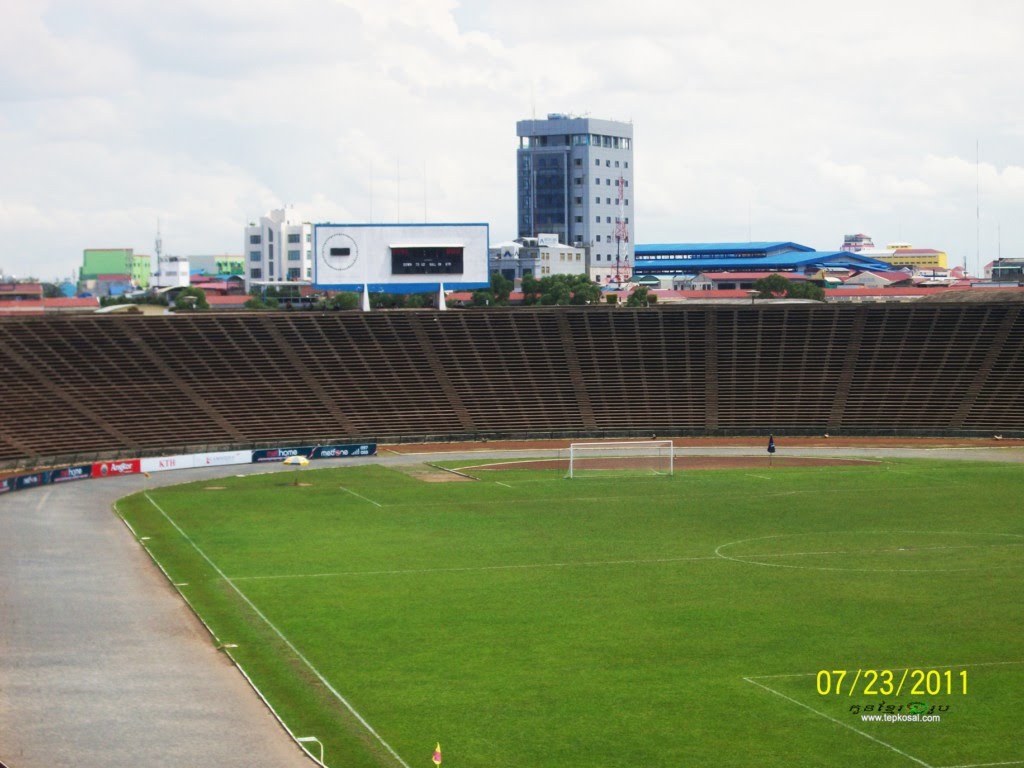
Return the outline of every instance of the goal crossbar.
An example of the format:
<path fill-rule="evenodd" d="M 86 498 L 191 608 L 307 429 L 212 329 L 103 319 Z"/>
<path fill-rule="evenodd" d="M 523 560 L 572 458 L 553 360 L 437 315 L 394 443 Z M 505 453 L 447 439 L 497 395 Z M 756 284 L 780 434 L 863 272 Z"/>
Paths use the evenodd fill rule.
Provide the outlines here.
<path fill-rule="evenodd" d="M 590 460 L 590 469 L 601 469 L 600 463 L 594 460 L 608 460 L 606 468 L 612 468 L 613 462 L 617 459 L 636 462 L 636 466 L 642 467 L 649 463 L 656 472 L 672 475 L 674 471 L 674 443 L 670 440 L 644 440 L 638 441 L 570 443 L 568 478 L 576 478 L 585 461 Z M 619 469 L 623 467 L 613 467 Z"/>

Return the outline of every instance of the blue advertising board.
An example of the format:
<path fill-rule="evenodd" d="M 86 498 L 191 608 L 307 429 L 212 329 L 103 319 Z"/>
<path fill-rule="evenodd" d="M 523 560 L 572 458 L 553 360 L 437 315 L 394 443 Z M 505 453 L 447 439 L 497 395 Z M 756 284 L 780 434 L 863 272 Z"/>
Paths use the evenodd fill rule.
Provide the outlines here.
<path fill-rule="evenodd" d="M 0 493 L 4 493 L 9 492 L 15 490 L 13 480 L 13 478 L 4 478 L 0 480 Z"/>
<path fill-rule="evenodd" d="M 303 446 L 299 447 L 278 448 L 255 450 L 252 453 L 252 463 L 259 463 L 278 462 L 293 456 L 303 456 L 309 458 L 315 448 L 312 446 Z"/>
<path fill-rule="evenodd" d="M 55 484 L 59 483 L 90 479 L 92 474 L 92 464 L 64 468 L 57 470 L 52 470 L 50 478 L 50 482 Z"/>
<path fill-rule="evenodd" d="M 310 458 L 317 459 L 338 458 L 356 456 L 368 456 L 375 455 L 377 450 L 376 444 L 350 444 L 346 445 L 317 446 Z"/>
<path fill-rule="evenodd" d="M 22 490 L 48 484 L 50 480 L 50 472 L 47 471 L 23 475 L 13 478 L 15 481 L 15 486 L 17 490 Z"/>

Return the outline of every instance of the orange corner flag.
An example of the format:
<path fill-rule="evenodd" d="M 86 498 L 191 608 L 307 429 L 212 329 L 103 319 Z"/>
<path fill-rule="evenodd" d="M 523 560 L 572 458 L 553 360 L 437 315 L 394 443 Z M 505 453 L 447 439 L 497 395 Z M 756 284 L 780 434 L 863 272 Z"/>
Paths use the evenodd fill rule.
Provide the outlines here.
<path fill-rule="evenodd" d="M 435 765 L 440 766 L 442 762 L 442 758 L 441 747 L 438 741 L 432 757 L 432 761 Z"/>

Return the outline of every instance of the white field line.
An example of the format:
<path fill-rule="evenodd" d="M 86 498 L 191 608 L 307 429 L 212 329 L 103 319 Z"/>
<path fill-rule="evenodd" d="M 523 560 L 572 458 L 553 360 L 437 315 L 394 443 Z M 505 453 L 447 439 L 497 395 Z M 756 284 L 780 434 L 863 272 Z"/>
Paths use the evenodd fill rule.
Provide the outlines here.
<path fill-rule="evenodd" d="M 382 508 L 384 506 L 379 503 L 362 495 L 343 486 L 339 486 L 340 489 L 354 496 L 370 503 L 378 507 L 378 508 Z"/>
<path fill-rule="evenodd" d="M 754 558 L 778 558 L 823 555 L 854 555 L 911 551 L 922 551 L 1011 547 L 1017 547 L 1024 546 L 1024 542 L 1007 542 L 1001 543 L 966 545 L 955 545 L 916 547 L 893 547 L 877 549 L 854 550 L 817 551 L 778 553 L 750 554 L 743 554 L 731 555 L 731 559 Z"/>
<path fill-rule="evenodd" d="M 1024 660 L 1016 661 L 985 662 L 962 664 L 918 665 L 894 666 L 888 666 L 884 668 L 894 671 L 909 669 L 919 669 L 930 670 L 935 669 L 970 668 L 996 666 L 1017 665 L 1024 664 Z M 797 673 L 766 675 L 756 675 L 743 678 L 750 681 L 758 680 L 797 677 L 808 677 L 817 676 L 818 672 Z"/>
<path fill-rule="evenodd" d="M 44 506 L 48 500 L 52 492 L 52 488 L 47 489 L 40 499 L 36 507 L 36 511 L 37 513 L 41 512 Z"/>
<path fill-rule="evenodd" d="M 748 474 L 744 476 L 760 479 L 767 480 L 771 480 L 771 478 L 767 476 L 750 474 Z"/>
<path fill-rule="evenodd" d="M 314 666 L 306 657 L 266 616 L 240 589 L 184 531 L 147 493 L 144 494 L 149 501 L 189 544 L 242 599 L 253 611 L 289 648 L 307 667 L 316 677 L 346 708 L 366 729 L 404 768 L 411 768 L 397 753 Z"/>
<path fill-rule="evenodd" d="M 1014 761 L 970 764 L 953 766 L 945 766 L 941 768 L 988 768 L 998 766 L 1003 766 L 1020 765 L 1024 764 L 1024 760 L 1016 760 Z"/>
<path fill-rule="evenodd" d="M 750 678 L 742 678 L 747 682 L 759 687 L 777 696 L 811 712 L 829 721 L 854 732 L 866 738 L 895 752 L 925 768 L 934 768 L 930 764 L 905 752 L 894 746 L 852 726 L 815 709 Z"/>
<path fill-rule="evenodd" d="M 814 555 L 830 555 L 867 554 L 900 551 L 904 549 L 964 549 L 1018 546 L 1024 543 L 1019 541 L 971 545 L 944 545 L 931 547 L 895 548 L 856 551 L 812 552 L 781 553 L 760 555 L 756 554 L 729 555 L 723 552 L 726 548 L 745 543 L 791 537 L 785 534 L 778 534 L 734 541 L 719 545 L 714 551 L 717 556 L 734 562 L 758 566 L 804 570 L 894 573 L 915 573 L 960 572 L 980 569 L 970 568 L 940 569 L 936 568 L 916 569 L 889 569 L 811 566 L 761 562 L 749 558 L 772 558 Z M 850 534 L 920 534 L 969 536 L 985 534 L 959 531 L 848 531 L 829 533 Z M 979 570 L 992 570 L 1019 567 L 1015 565 L 991 566 Z M 1023 539 L 1022 534 L 996 533 L 994 535 Z M 822 532 L 793 535 L 829 535 Z"/>
<path fill-rule="evenodd" d="M 498 481 L 496 481 L 496 484 L 508 488 L 512 489 L 512 486 L 506 483 Z"/>
<path fill-rule="evenodd" d="M 700 561 L 711 561 L 723 559 L 715 556 L 688 557 L 648 559 L 632 559 L 601 561 L 581 561 L 487 566 L 479 566 L 361 571 L 329 572 L 304 574 L 236 576 L 231 578 L 236 581 L 251 580 L 272 580 L 358 576 L 398 575 L 460 572 L 471 572 L 557 568 L 590 567 L 653 564 Z"/>

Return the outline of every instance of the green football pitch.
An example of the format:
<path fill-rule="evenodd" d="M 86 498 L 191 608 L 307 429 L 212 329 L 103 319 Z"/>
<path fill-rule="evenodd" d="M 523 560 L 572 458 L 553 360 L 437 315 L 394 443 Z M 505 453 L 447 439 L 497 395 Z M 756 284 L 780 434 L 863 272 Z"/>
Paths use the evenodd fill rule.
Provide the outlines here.
<path fill-rule="evenodd" d="M 366 466 L 233 477 L 155 490 L 124 499 L 116 507 L 227 652 L 236 660 L 295 736 L 320 739 L 328 766 L 427 766 L 438 741 L 446 768 L 700 766 L 1024 766 L 1024 468 L 1003 464 L 885 461 L 853 466 L 700 471 L 565 480 L 564 471 L 487 470 L 460 463 L 476 481 L 436 482 L 431 469 Z"/>

